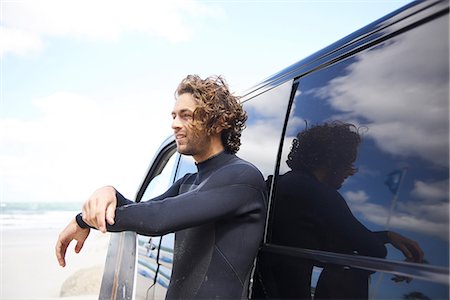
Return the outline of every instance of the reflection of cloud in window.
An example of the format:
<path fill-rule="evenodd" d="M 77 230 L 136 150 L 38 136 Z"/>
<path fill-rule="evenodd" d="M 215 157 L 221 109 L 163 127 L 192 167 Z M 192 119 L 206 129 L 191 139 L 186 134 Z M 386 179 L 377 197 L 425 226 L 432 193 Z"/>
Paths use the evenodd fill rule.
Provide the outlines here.
<path fill-rule="evenodd" d="M 307 121 L 297 116 L 290 116 L 289 121 L 287 125 L 287 135 L 293 137 L 297 136 L 297 134 L 301 131 L 303 131 L 307 126 Z M 294 109 L 292 110 L 293 112 L 295 108 L 294 106 L 296 105 L 293 105 Z"/>
<path fill-rule="evenodd" d="M 365 191 L 360 190 L 355 192 L 353 191 L 348 191 L 346 194 L 347 200 L 357 203 L 361 203 L 367 200 L 369 197 Z"/>
<path fill-rule="evenodd" d="M 391 228 L 395 228 L 437 236 L 445 240 L 449 239 L 448 217 L 449 205 L 447 195 L 444 198 L 438 197 L 427 198 L 429 201 L 405 201 L 405 199 L 399 199 L 397 203 L 397 208 L 391 217 L 390 224 Z M 389 212 L 387 208 L 381 205 L 371 203 L 367 201 L 369 197 L 365 191 L 360 190 L 358 191 L 347 191 L 344 195 L 353 213 L 361 215 L 365 219 L 381 226 L 385 226 Z M 425 183 L 416 183 L 416 188 L 410 193 L 414 196 L 420 195 L 424 196 L 423 190 L 433 190 L 432 195 L 442 195 L 445 191 L 445 185 L 448 191 L 448 180 L 444 182 L 429 183 L 425 188 Z M 422 191 L 417 191 L 422 188 Z M 434 190 L 439 189 L 439 191 Z"/>
<path fill-rule="evenodd" d="M 254 164 L 258 167 L 265 177 L 269 175 L 273 174 L 275 162 L 280 141 L 282 129 L 286 113 L 288 102 L 292 87 L 292 81 L 289 81 L 265 93 L 258 96 L 244 104 L 246 111 L 250 114 L 255 116 L 247 123 L 247 127 L 242 134 L 242 145 L 238 155 Z"/>
<path fill-rule="evenodd" d="M 415 197 L 428 202 L 435 201 L 444 200 L 448 201 L 449 179 L 437 182 L 426 183 L 422 181 L 415 181 L 413 191 L 410 193 Z"/>
<path fill-rule="evenodd" d="M 145 201 L 160 195 L 166 191 L 170 186 L 171 181 L 172 177 L 173 167 L 175 162 L 176 156 L 172 155 L 167 163 L 161 173 L 154 177 L 151 181 L 146 189 L 144 194 L 141 200 Z"/>
<path fill-rule="evenodd" d="M 253 109 L 260 117 L 269 118 L 280 119 L 284 119 L 286 112 L 287 106 L 287 102 L 289 98 L 291 92 L 292 86 L 292 81 L 289 81 L 275 88 L 264 93 L 245 103 L 245 109 Z"/>
<path fill-rule="evenodd" d="M 263 120 L 252 124 L 245 129 L 242 135 L 243 142 L 240 150 L 238 153 L 239 156 L 255 164 L 264 175 L 265 176 L 273 174 L 277 151 L 281 135 L 280 136 L 279 122 L 275 122 L 268 120 Z"/>
<path fill-rule="evenodd" d="M 433 31 L 435 36 L 448 37 L 448 25 L 443 20 L 439 20 L 434 28 L 430 32 L 426 25 L 402 35 L 383 47 L 379 47 L 358 55 L 356 61 L 347 67 L 347 75 L 335 78 L 325 87 L 311 92 L 323 99 L 327 99 L 334 108 L 348 115 L 368 121 L 369 130 L 367 134 L 375 140 L 379 148 L 388 153 L 403 156 L 417 156 L 439 166 L 448 166 L 448 144 L 449 140 L 448 129 L 448 56 L 443 62 L 441 50 L 446 49 L 448 54 L 448 39 L 443 38 L 438 41 L 428 33 Z"/>
<path fill-rule="evenodd" d="M 429 182 L 417 181 L 413 184 L 415 186 L 411 193 L 412 196 L 420 200 L 420 201 L 399 202 L 398 208 L 413 215 L 415 215 L 438 222 L 444 222 L 448 225 L 449 219 L 448 215 L 449 207 L 448 199 L 449 179 L 436 182 Z"/>
<path fill-rule="evenodd" d="M 246 141 L 242 145 L 238 155 L 256 165 L 263 174 L 266 177 L 273 174 L 276 157 L 281 136 L 281 131 L 278 127 L 280 126 L 279 122 L 270 123 L 270 122 L 264 120 L 253 124 L 246 129 L 243 133 L 243 141 Z M 283 150 L 283 155 L 280 164 L 280 172 L 283 173 L 290 170 L 285 162 L 287 158 L 287 153 L 289 153 L 292 143 L 293 137 L 285 137 L 282 148 Z"/>

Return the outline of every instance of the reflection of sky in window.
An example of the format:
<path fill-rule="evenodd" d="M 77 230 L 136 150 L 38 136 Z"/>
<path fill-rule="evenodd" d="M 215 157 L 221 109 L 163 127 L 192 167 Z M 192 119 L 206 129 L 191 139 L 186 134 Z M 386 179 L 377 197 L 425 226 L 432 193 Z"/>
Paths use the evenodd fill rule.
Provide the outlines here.
<path fill-rule="evenodd" d="M 147 201 L 162 194 L 169 188 L 172 183 L 173 178 L 174 164 L 176 159 L 176 155 L 172 153 L 172 155 L 163 169 L 160 174 L 159 174 L 153 178 L 146 189 L 144 194 L 141 201 Z"/>
<path fill-rule="evenodd" d="M 343 62 L 301 79 L 294 109 L 297 120 L 305 119 L 309 126 L 333 120 L 340 120 L 367 127 L 356 164 L 360 172 L 347 180 L 341 191 L 357 218 L 373 230 L 384 230 L 393 195 L 384 182 L 390 172 L 402 168 L 407 168 L 406 174 L 400 187 L 396 206 L 389 227 L 419 241 L 430 263 L 448 265 L 449 203 L 448 157 L 449 153 L 448 112 L 448 39 L 428 41 L 430 31 L 439 36 L 448 37 L 448 19 L 442 19 L 432 24 L 428 24 L 399 36 L 383 45 L 363 52 Z M 289 127 L 287 134 L 289 140 L 305 127 L 305 122 Z M 396 251 L 390 251 L 390 258 L 403 259 Z M 284 160 L 288 152 L 288 148 L 283 153 Z"/>
<path fill-rule="evenodd" d="M 244 159 L 248 160 L 260 169 L 266 179 L 268 175 L 273 174 L 283 126 L 286 114 L 287 107 L 292 87 L 292 81 L 289 81 L 269 91 L 254 98 L 244 104 L 245 110 L 249 116 L 245 129 L 242 134 L 242 145 L 238 155 Z"/>

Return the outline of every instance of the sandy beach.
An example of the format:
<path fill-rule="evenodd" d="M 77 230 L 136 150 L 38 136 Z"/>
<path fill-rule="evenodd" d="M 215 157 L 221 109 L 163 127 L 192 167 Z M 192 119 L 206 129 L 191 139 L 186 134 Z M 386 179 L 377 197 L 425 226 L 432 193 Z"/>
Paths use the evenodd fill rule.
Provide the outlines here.
<path fill-rule="evenodd" d="M 75 243 L 71 244 L 67 252 L 66 259 L 67 264 L 65 268 L 59 266 L 54 253 L 54 248 L 60 229 L 35 230 L 17 229 L 2 230 L 1 235 L 0 246 L 0 299 L 55 299 L 59 298 L 68 299 L 97 299 L 101 281 L 103 269 L 110 237 L 110 234 L 103 234 L 93 229 L 80 254 L 75 254 L 74 249 Z"/>

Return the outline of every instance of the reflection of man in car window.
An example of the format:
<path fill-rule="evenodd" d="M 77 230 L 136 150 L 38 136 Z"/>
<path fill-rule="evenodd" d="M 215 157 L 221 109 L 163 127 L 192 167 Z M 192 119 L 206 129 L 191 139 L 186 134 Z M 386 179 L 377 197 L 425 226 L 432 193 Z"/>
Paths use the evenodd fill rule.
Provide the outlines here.
<path fill-rule="evenodd" d="M 346 178 L 356 173 L 357 169 L 353 165 L 357 157 L 357 151 L 361 138 L 356 127 L 347 123 L 335 122 L 330 124 L 317 125 L 299 133 L 293 143 L 286 163 L 292 170 L 278 177 L 276 188 L 277 193 L 273 208 L 272 243 L 292 247 L 314 249 L 347 254 L 355 254 L 383 258 L 387 255 L 385 244 L 389 243 L 401 250 L 409 261 L 421 262 L 423 254 L 417 243 L 393 232 L 386 231 L 374 232 L 369 230 L 355 218 L 343 198 L 337 190 L 341 187 Z M 297 298 L 306 299 L 311 298 L 310 284 L 314 262 L 290 257 L 273 257 L 271 262 L 264 262 L 263 254 L 260 269 L 265 288 L 265 296 L 269 298 Z M 345 268 L 338 266 L 325 265 L 315 291 L 315 299 L 345 298 L 363 299 L 368 297 L 368 271 Z"/>

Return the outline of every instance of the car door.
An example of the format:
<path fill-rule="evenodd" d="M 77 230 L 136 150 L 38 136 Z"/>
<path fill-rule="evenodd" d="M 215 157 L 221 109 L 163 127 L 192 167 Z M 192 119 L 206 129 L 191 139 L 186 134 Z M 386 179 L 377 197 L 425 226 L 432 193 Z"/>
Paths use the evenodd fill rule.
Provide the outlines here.
<path fill-rule="evenodd" d="M 370 274 L 369 295 L 370 299 L 449 299 L 448 286 L 449 246 L 448 239 L 449 217 L 449 120 L 448 1 L 425 1 L 401 12 L 391 20 L 387 18 L 374 26 L 374 31 L 352 36 L 351 43 L 331 45 L 320 58 L 300 71 L 295 79 L 296 89 L 284 134 L 278 169 L 273 177 L 273 188 L 266 240 L 258 261 L 264 274 L 253 290 L 258 297 L 279 298 L 288 290 L 292 290 L 291 298 L 313 297 L 317 283 L 324 268 L 341 269 L 343 274 L 352 269 L 364 270 L 360 274 Z M 347 179 L 339 190 L 356 220 L 372 231 L 393 230 L 417 242 L 425 253 L 425 261 L 420 264 L 409 262 L 400 251 L 389 245 L 386 259 L 374 258 L 357 252 L 346 255 L 329 249 L 350 249 L 360 240 L 358 235 L 349 236 L 341 230 L 346 221 L 331 222 L 333 211 L 322 214 L 312 205 L 303 205 L 306 195 L 298 195 L 297 203 L 284 204 L 283 198 L 289 191 L 282 191 L 281 180 L 292 168 L 287 164 L 299 135 L 312 127 L 335 122 L 353 123 L 363 138 L 355 165 L 359 172 Z M 297 286 L 311 285 L 310 295 L 295 294 Z M 394 282 L 395 274 L 412 278 L 412 282 Z M 306 248 L 306 239 L 316 241 L 317 248 Z M 307 277 L 301 268 L 307 264 L 313 267 Z M 336 290 L 343 289 L 344 281 L 341 276 L 341 286 L 334 286 Z M 319 231 L 320 225 L 328 230 Z"/>
<path fill-rule="evenodd" d="M 99 299 L 163 299 L 170 278 L 171 262 L 171 248 L 170 237 L 150 237 L 139 235 L 133 232 L 111 233 L 111 239 L 106 260 Z M 137 193 L 135 201 L 147 200 L 164 192 L 175 180 L 179 163 L 180 157 L 176 152 L 176 146 L 173 138 L 168 138 L 160 147 L 156 153 Z"/>

